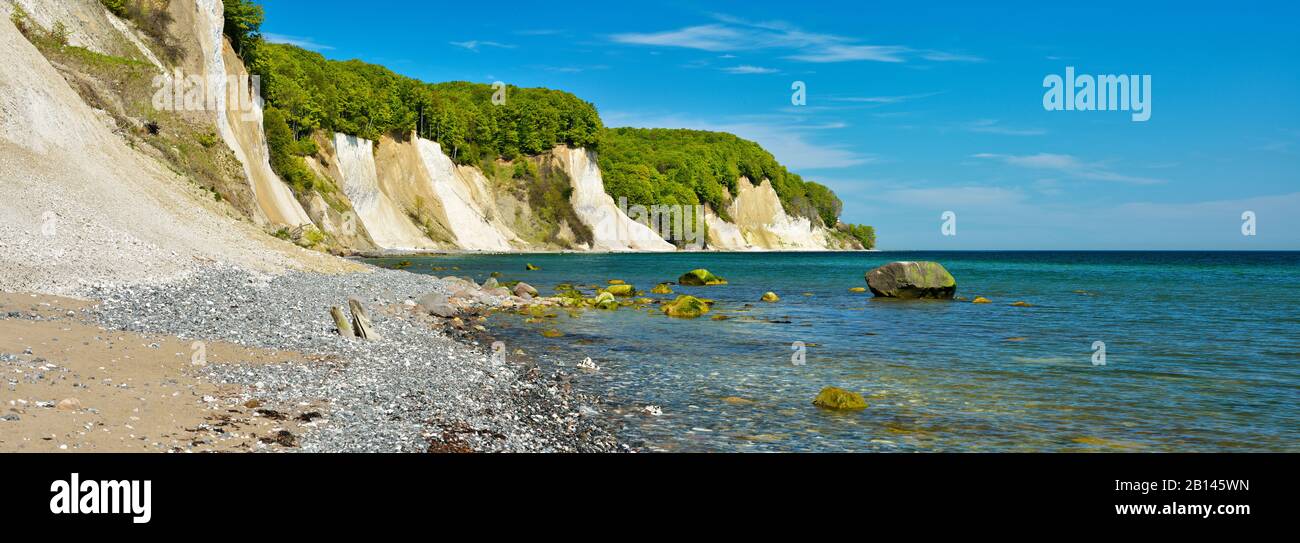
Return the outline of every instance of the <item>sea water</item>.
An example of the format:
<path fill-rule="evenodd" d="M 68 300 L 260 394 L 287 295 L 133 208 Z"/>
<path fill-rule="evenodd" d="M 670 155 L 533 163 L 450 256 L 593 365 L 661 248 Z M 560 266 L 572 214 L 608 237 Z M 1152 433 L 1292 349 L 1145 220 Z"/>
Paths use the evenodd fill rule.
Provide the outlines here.
<path fill-rule="evenodd" d="M 594 286 L 619 278 L 661 300 L 685 293 L 715 300 L 712 313 L 694 320 L 668 319 L 653 306 L 605 311 L 591 309 L 530 324 L 517 315 L 496 315 L 488 323 L 497 340 L 575 374 L 575 387 L 609 398 L 601 413 L 618 423 L 624 439 L 657 451 L 1297 451 L 1300 440 L 1300 253 L 1158 252 L 856 252 L 852 253 L 723 253 L 459 255 L 371 260 L 381 266 L 411 259 L 410 272 L 471 277 L 480 283 L 497 271 L 501 281 L 524 280 L 547 296 L 560 283 Z M 864 272 L 899 259 L 940 261 L 957 278 L 959 298 L 987 297 L 992 303 L 887 300 L 848 290 L 866 286 Z M 813 406 L 812 399 L 827 385 L 862 393 L 870 407 L 841 413 Z M 674 287 L 675 295 L 654 296 L 649 289 L 698 267 L 729 279 L 728 286 Z M 601 367 L 593 372 L 573 368 L 588 356 Z M 758 301 L 767 290 L 782 297 L 776 304 Z M 644 414 L 646 405 L 660 406 L 662 416 Z M 548 328 L 562 331 L 563 337 L 542 337 Z M 526 262 L 542 269 L 525 272 Z"/>

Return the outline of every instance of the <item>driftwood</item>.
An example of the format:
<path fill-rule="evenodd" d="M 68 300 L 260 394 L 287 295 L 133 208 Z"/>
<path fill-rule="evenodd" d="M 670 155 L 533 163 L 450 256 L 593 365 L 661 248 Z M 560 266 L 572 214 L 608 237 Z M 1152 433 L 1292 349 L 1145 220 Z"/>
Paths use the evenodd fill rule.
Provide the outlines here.
<path fill-rule="evenodd" d="M 373 327 L 364 307 L 358 299 L 354 298 L 350 298 L 348 303 L 352 314 L 352 326 L 355 332 L 356 336 L 366 340 L 379 340 L 380 336 L 374 331 Z"/>
<path fill-rule="evenodd" d="M 351 327 L 341 308 L 337 306 L 332 306 L 330 309 L 330 313 L 333 319 L 339 334 L 344 337 L 351 337 L 354 335 Z"/>

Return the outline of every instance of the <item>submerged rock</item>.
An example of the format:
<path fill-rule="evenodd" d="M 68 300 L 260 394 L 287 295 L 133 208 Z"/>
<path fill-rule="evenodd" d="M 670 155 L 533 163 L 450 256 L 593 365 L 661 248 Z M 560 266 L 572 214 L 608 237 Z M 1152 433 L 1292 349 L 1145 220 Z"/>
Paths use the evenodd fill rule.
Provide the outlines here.
<path fill-rule="evenodd" d="M 595 307 L 600 309 L 613 310 L 619 308 L 619 303 L 610 292 L 600 292 L 592 301 L 592 305 Z"/>
<path fill-rule="evenodd" d="M 863 293 L 867 291 L 868 290 L 864 287 L 853 287 L 849 289 L 849 291 L 855 293 Z"/>
<path fill-rule="evenodd" d="M 691 286 L 703 286 L 724 285 L 728 284 L 726 280 L 713 274 L 706 269 L 696 269 L 680 276 L 677 282 L 682 285 Z"/>
<path fill-rule="evenodd" d="M 710 308 L 706 301 L 689 295 L 683 295 L 677 297 L 674 301 L 666 303 L 662 306 L 662 310 L 668 317 L 683 318 L 696 318 L 709 312 Z"/>
<path fill-rule="evenodd" d="M 986 298 L 981 296 L 982 297 L 977 297 L 970 303 L 979 304 L 988 304 L 992 302 L 990 300 Z"/>
<path fill-rule="evenodd" d="M 957 283 L 951 274 L 938 262 L 894 262 L 877 268 L 867 273 L 865 278 L 872 293 L 878 297 L 888 297 L 908 299 L 928 298 L 939 299 L 951 299 L 955 294 Z"/>
<path fill-rule="evenodd" d="M 540 270 L 540 268 L 530 263 L 526 263 L 525 268 L 525 270 L 530 271 L 535 271 Z"/>
<path fill-rule="evenodd" d="M 650 293 L 664 295 L 668 294 L 672 294 L 673 292 L 667 283 L 660 283 L 651 289 Z"/>
<path fill-rule="evenodd" d="M 847 410 L 854 410 L 867 408 L 868 404 L 860 394 L 835 387 L 829 386 L 821 390 L 813 402 L 814 405 L 828 409 Z"/>
<path fill-rule="evenodd" d="M 618 284 L 613 284 L 606 288 L 605 291 L 615 296 L 631 297 L 635 295 L 635 291 L 632 285 L 620 283 Z"/>
<path fill-rule="evenodd" d="M 780 297 L 773 292 L 769 291 L 762 295 L 761 301 L 772 303 L 770 302 L 776 302 L 780 301 Z"/>

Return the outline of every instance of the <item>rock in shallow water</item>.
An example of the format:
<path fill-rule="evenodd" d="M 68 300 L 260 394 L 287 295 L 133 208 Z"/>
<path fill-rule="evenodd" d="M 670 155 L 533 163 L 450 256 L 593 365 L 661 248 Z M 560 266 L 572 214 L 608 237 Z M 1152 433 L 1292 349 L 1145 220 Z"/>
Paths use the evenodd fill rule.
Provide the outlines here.
<path fill-rule="evenodd" d="M 706 269 L 695 269 L 679 277 L 677 282 L 682 285 L 693 286 L 702 286 L 727 285 L 727 280 L 713 274 Z"/>
<path fill-rule="evenodd" d="M 951 274 L 938 262 L 894 262 L 877 268 L 867 273 L 865 278 L 871 291 L 875 296 L 909 299 L 927 298 L 938 299 L 951 299 L 955 294 L 957 283 Z"/>
<path fill-rule="evenodd" d="M 866 409 L 868 405 L 863 397 L 859 394 L 846 390 L 835 387 L 825 387 L 813 401 L 814 405 L 828 409 L 849 410 Z"/>

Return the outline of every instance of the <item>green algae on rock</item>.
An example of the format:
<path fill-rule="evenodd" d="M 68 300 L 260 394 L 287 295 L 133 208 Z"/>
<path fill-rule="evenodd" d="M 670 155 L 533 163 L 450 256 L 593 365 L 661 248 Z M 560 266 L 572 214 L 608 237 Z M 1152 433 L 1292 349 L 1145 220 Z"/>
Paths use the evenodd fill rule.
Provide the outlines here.
<path fill-rule="evenodd" d="M 875 296 L 908 299 L 930 298 L 935 299 L 951 299 L 955 294 L 957 283 L 951 274 L 938 262 L 895 262 L 881 266 L 867 273 L 865 278 L 871 291 Z"/>
<path fill-rule="evenodd" d="M 822 389 L 812 403 L 816 406 L 829 409 L 844 410 L 851 410 L 866 409 L 868 405 L 864 398 L 860 394 L 832 386 L 829 386 Z"/>
<path fill-rule="evenodd" d="M 709 312 L 709 305 L 706 300 L 687 295 L 683 295 L 677 297 L 674 301 L 663 304 L 662 310 L 668 317 L 683 318 L 696 318 Z"/>
<path fill-rule="evenodd" d="M 626 297 L 635 296 L 635 290 L 633 286 L 626 284 L 620 283 L 618 284 L 613 284 L 607 287 L 605 291 L 615 296 Z"/>
<path fill-rule="evenodd" d="M 677 282 L 682 285 L 689 286 L 703 286 L 726 285 L 728 281 L 713 274 L 706 269 L 694 269 L 679 277 Z"/>

